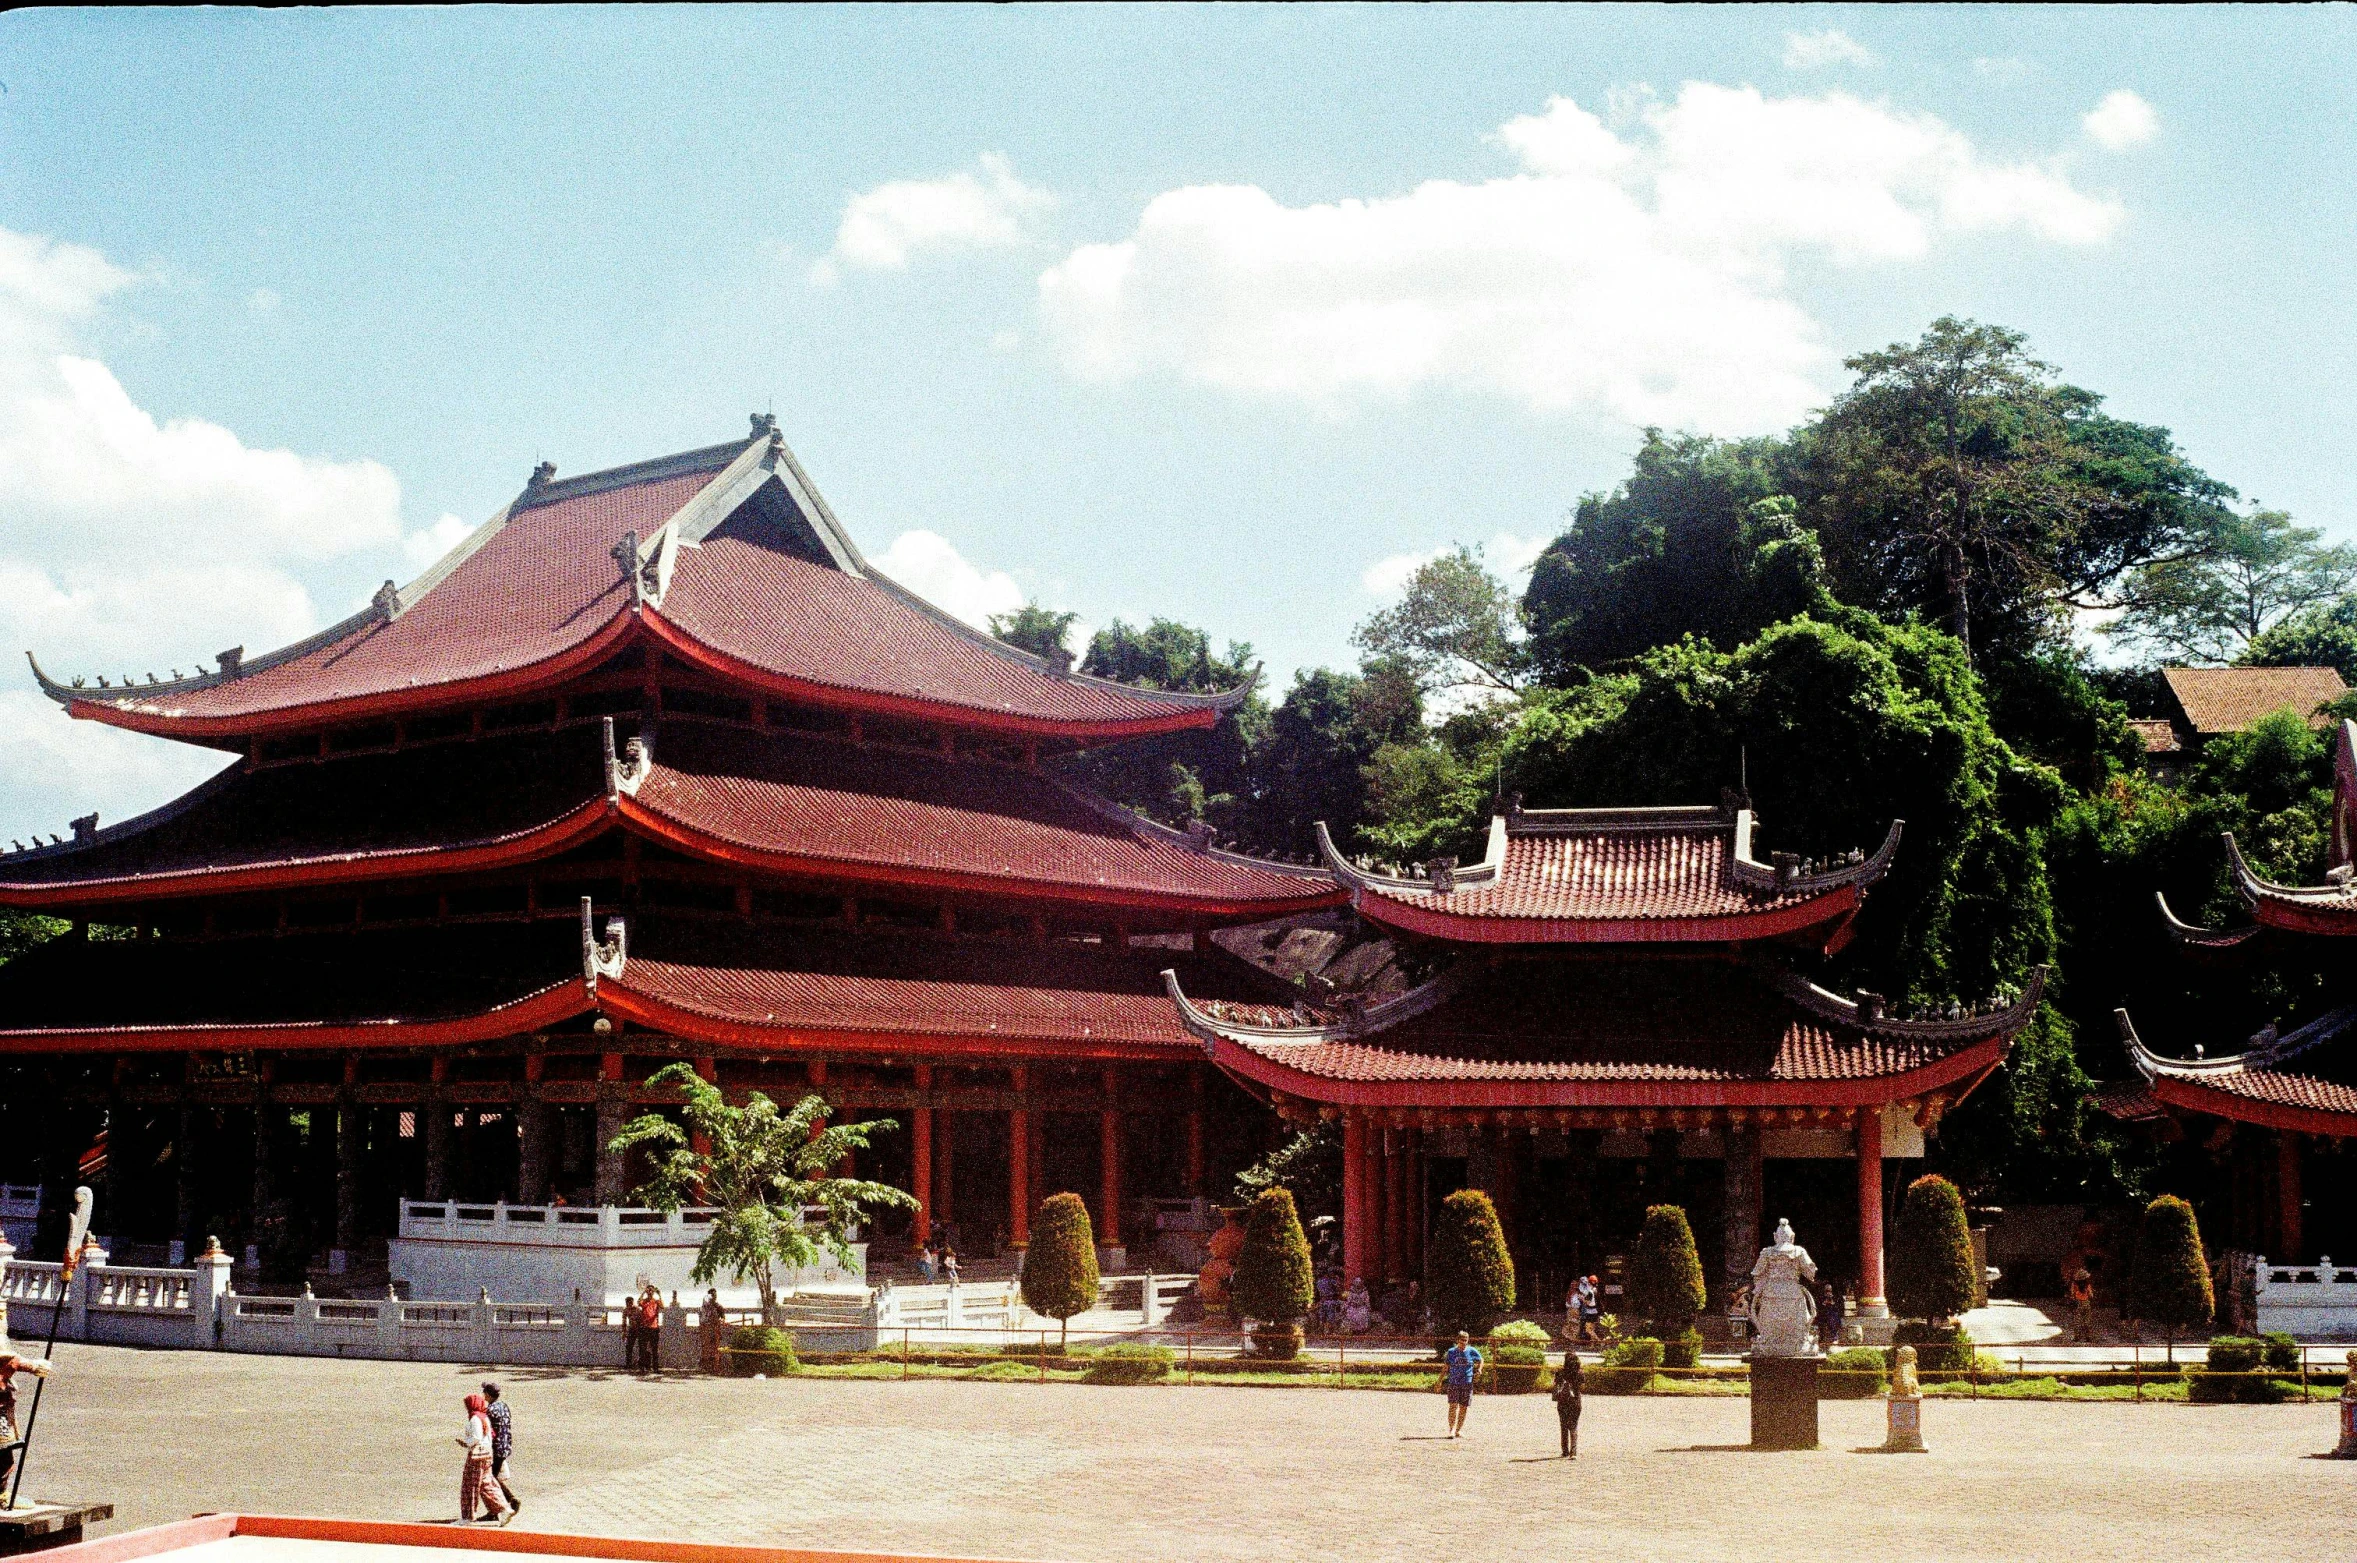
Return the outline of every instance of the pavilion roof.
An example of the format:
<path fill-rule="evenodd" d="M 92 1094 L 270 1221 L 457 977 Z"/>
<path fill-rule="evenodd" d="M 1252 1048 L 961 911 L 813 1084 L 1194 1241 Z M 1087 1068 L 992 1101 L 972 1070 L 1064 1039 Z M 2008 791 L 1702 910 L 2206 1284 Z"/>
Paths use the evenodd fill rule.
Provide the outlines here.
<path fill-rule="evenodd" d="M 2165 682 L 2190 731 L 2200 737 L 2241 731 L 2261 717 L 2286 707 L 2319 728 L 2328 720 L 2315 714 L 2318 708 L 2349 691 L 2336 669 L 2329 667 L 2247 667 L 2213 668 L 2171 667 L 2162 670 Z"/>
<path fill-rule="evenodd" d="M 773 875 L 1182 911 L 1194 916 L 1266 918 L 1340 903 L 1342 895 L 1325 875 L 1216 850 L 1042 774 L 998 761 L 678 717 L 618 757 L 593 723 L 299 764 L 231 768 L 166 808 L 71 843 L 0 856 L 0 904 L 48 907 L 448 874 L 544 860 L 618 826 L 697 857 Z"/>
<path fill-rule="evenodd" d="M 80 717 L 214 744 L 531 693 L 592 669 L 628 644 L 644 643 L 759 694 L 1077 743 L 1211 724 L 1246 692 L 1205 695 L 1149 690 L 1073 673 L 977 632 L 891 581 L 866 561 L 770 425 L 758 419 L 752 438 L 562 481 L 536 472 L 533 484 L 407 588 L 388 582 L 369 608 L 314 636 L 260 657 L 224 654 L 219 670 L 159 683 L 91 686 L 39 677 L 44 690 Z"/>
<path fill-rule="evenodd" d="M 1493 817 L 1486 855 L 1476 866 L 1429 870 L 1421 879 L 1376 873 L 1343 858 L 1321 825 L 1318 836 L 1330 869 L 1363 915 L 1397 929 L 1444 940 L 1490 944 L 1634 944 L 1738 942 L 1824 930 L 1823 943 L 1838 948 L 1867 889 L 1882 877 L 1896 853 L 1902 825 L 1894 820 L 1879 850 L 1819 865 L 1787 857 L 1765 864 L 1752 857 L 1754 816 L 1746 806 L 1513 811 Z"/>
<path fill-rule="evenodd" d="M 2164 1058 L 2144 1045 L 2125 1009 L 2114 1012 L 2129 1059 L 2153 1096 L 2166 1105 L 2287 1130 L 2341 1137 L 2357 1135 L 2357 1006 L 2335 1009 L 2288 1034 L 2271 1027 L 2249 1040 L 2238 1053 L 2218 1057 Z"/>
<path fill-rule="evenodd" d="M 1357 1013 L 1303 1010 L 1270 1021 L 1202 1000 L 1172 977 L 1171 998 L 1216 1062 L 1231 1073 L 1282 1094 L 1345 1105 L 1533 1107 L 1619 1105 L 1683 1107 L 1874 1103 L 1944 1087 L 1994 1066 L 2040 1002 L 2043 970 L 2012 1003 L 1950 1018 L 1910 1019 L 1889 1016 L 1873 994 L 1848 1001 L 1773 966 L 1723 959 L 1468 959 L 1400 998 Z"/>
<path fill-rule="evenodd" d="M 840 930 L 678 914 L 644 914 L 622 927 L 585 909 L 583 916 L 205 940 L 51 941 L 0 967 L 0 1052 L 406 1047 L 484 1041 L 562 1025 L 594 1012 L 681 1039 L 774 1052 L 800 1049 L 1023 1058 L 1193 1057 L 1199 1050 L 1167 1000 L 1161 975 L 1173 952 L 951 936 L 912 930 Z M 1266 975 L 1216 949 L 1179 958 L 1188 980 L 1241 1005 L 1280 997 Z"/>

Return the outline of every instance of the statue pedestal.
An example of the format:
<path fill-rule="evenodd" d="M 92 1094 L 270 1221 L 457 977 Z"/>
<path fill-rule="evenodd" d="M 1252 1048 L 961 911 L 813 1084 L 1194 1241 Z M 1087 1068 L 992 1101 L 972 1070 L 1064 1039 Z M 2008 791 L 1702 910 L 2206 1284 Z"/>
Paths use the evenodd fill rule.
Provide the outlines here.
<path fill-rule="evenodd" d="M 113 1517 L 112 1503 L 62 1503 L 25 1500 L 18 1508 L 0 1510 L 0 1558 L 81 1543 L 85 1527 Z"/>
<path fill-rule="evenodd" d="M 1753 1356 L 1748 1359 L 1750 1373 L 1751 1447 L 1764 1450 L 1810 1450 L 1819 1447 L 1818 1400 L 1818 1374 L 1823 1358 L 1816 1356 Z"/>
<path fill-rule="evenodd" d="M 2357 1399 L 2349 1398 L 2347 1394 L 2338 1402 L 2339 1424 L 2339 1441 L 2332 1457 L 2343 1459 L 2357 1459 Z"/>
<path fill-rule="evenodd" d="M 1893 1395 L 1887 1399 L 1888 1425 L 1883 1452 L 1928 1452 L 1921 1435 L 1921 1396 Z"/>

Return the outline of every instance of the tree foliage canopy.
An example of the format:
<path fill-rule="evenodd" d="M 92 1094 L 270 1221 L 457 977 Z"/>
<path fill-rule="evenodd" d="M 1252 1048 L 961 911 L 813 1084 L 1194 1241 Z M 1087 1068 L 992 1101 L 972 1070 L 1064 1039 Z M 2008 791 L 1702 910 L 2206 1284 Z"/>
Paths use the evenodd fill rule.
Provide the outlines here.
<path fill-rule="evenodd" d="M 1278 1324 L 1291 1323 L 1307 1317 L 1316 1303 L 1311 1254 L 1290 1189 L 1277 1186 L 1264 1189 L 1253 1201 L 1247 1215 L 1245 1237 L 1238 1252 L 1231 1293 L 1237 1312 L 1246 1319 Z"/>
<path fill-rule="evenodd" d="M 1031 1240 L 1025 1254 L 1020 1289 L 1025 1306 L 1034 1312 L 1055 1319 L 1068 1331 L 1068 1319 L 1096 1306 L 1101 1285 L 1090 1214 L 1081 1195 L 1065 1192 L 1049 1196 L 1042 1203 L 1031 1224 Z"/>
<path fill-rule="evenodd" d="M 1686 1212 L 1679 1205 L 1661 1204 L 1647 1208 L 1626 1281 L 1628 1306 L 1656 1337 L 1666 1340 L 1684 1335 L 1708 1304 L 1705 1280 Z"/>
<path fill-rule="evenodd" d="M 694 1202 L 718 1209 L 698 1252 L 691 1276 L 701 1285 L 723 1276 L 757 1285 L 766 1318 L 775 1307 L 777 1272 L 812 1267 L 827 1253 L 846 1266 L 855 1264 L 848 1233 L 869 1208 L 914 1209 L 914 1197 L 889 1185 L 830 1175 L 833 1168 L 895 1126 L 891 1120 L 830 1124 L 825 1099 L 808 1094 L 787 1111 L 758 1091 L 736 1106 L 685 1061 L 669 1064 L 648 1078 L 647 1086 L 681 1091 L 680 1122 L 658 1112 L 642 1115 L 624 1127 L 608 1147 L 614 1154 L 645 1153 L 652 1171 L 633 1196 L 651 1208 L 670 1211 Z"/>
<path fill-rule="evenodd" d="M 2130 1304 L 2134 1317 L 2163 1327 L 2172 1344 L 2178 1335 L 2207 1329 L 2215 1312 L 2212 1282 L 2193 1207 L 2181 1197 L 2166 1195 L 2152 1201 L 2145 1212 L 2137 1240 L 2130 1285 Z"/>
<path fill-rule="evenodd" d="M 2210 516 L 2187 554 L 2145 565 L 2130 575 L 2123 598 L 2126 609 L 2110 630 L 2121 641 L 2172 660 L 2224 664 L 2252 653 L 2267 633 L 2302 612 L 2328 607 L 2357 584 L 2357 548 L 2326 544 L 2320 531 L 2294 525 L 2286 513 L 2272 509 L 2237 513 L 2220 508 Z"/>
<path fill-rule="evenodd" d="M 1517 691 L 1526 681 L 1526 654 L 1519 606 L 1511 590 L 1488 569 L 1479 548 L 1458 545 L 1417 567 L 1397 604 L 1374 613 L 1354 631 L 1354 641 L 1370 658 L 1394 662 L 1412 671 L 1427 692 L 1466 688 L 1496 692 Z"/>
<path fill-rule="evenodd" d="M 1907 1188 L 1892 1237 L 1887 1278 L 1890 1305 L 1900 1317 L 1935 1323 L 1951 1321 L 1971 1308 L 1977 1292 L 1974 1254 L 1961 1193 L 1949 1179 L 1935 1174 L 1917 1178 Z"/>
<path fill-rule="evenodd" d="M 1442 1200 L 1431 1224 L 1426 1251 L 1425 1299 L 1437 1328 L 1443 1335 L 1463 1330 L 1480 1337 L 1516 1305 L 1515 1275 L 1495 1208 L 1488 1195 L 1477 1189 L 1459 1189 Z"/>

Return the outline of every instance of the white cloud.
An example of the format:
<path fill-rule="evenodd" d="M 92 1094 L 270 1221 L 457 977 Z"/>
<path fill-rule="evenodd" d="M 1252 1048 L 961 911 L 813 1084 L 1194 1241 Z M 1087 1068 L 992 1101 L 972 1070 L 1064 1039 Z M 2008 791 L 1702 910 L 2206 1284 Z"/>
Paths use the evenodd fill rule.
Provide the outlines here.
<path fill-rule="evenodd" d="M 978 172 L 963 171 L 941 179 L 892 181 L 851 197 L 843 211 L 833 248 L 811 267 L 811 280 L 822 285 L 834 281 L 842 269 L 901 270 L 921 251 L 1011 247 L 1029 241 L 1035 221 L 1057 203 L 1054 195 L 1017 179 L 1004 156 L 988 152 L 980 157 Z"/>
<path fill-rule="evenodd" d="M 1811 70 L 1844 65 L 1867 67 L 1878 63 L 1873 52 L 1840 29 L 1829 28 L 1808 33 L 1790 32 L 1785 34 L 1781 61 L 1788 70 Z"/>
<path fill-rule="evenodd" d="M 975 627 L 986 630 L 991 615 L 1013 613 L 1024 604 L 1025 595 L 1013 576 L 1002 570 L 988 570 L 969 562 L 949 541 L 937 533 L 923 529 L 901 533 L 876 562 L 886 575 L 936 606 Z"/>
<path fill-rule="evenodd" d="M 422 571 L 428 569 L 473 532 L 474 526 L 455 514 L 444 513 L 430 527 L 404 536 L 401 547 L 404 558 L 415 570 Z"/>
<path fill-rule="evenodd" d="M 1164 371 L 1231 392 L 1298 399 L 1326 413 L 1432 386 L 1503 397 L 1543 413 L 1573 413 L 1731 433 L 1777 428 L 1821 401 L 1832 360 L 1817 324 L 1786 287 L 1790 262 L 1813 254 L 1845 267 L 1913 261 L 1959 235 L 2006 230 L 2077 246 L 2106 239 L 2125 215 L 2116 203 L 2080 192 L 2056 164 L 1991 162 L 1946 123 L 1844 94 L 1770 99 L 1754 89 L 1687 83 L 1671 102 L 1637 97 L 1617 129 L 1563 97 L 1497 132 L 1519 171 L 1484 183 L 1430 180 L 1403 194 L 1290 207 L 1254 186 L 1189 186 L 1154 197 L 1128 239 L 1079 247 L 1040 277 L 1041 311 L 1070 373 L 1101 383 Z"/>
<path fill-rule="evenodd" d="M 1547 538 L 1525 538 L 1512 532 L 1500 530 L 1487 544 L 1476 548 L 1486 565 L 1519 591 L 1548 544 Z M 1417 570 L 1451 550 L 1452 545 L 1390 555 L 1367 566 L 1361 573 L 1362 588 L 1375 597 L 1388 598 L 1401 594 Z"/>
<path fill-rule="evenodd" d="M 400 547 L 400 493 L 394 475 L 376 462 L 324 460 L 249 446 L 224 426 L 193 417 L 160 419 L 137 404 L 108 367 L 82 351 L 86 326 L 142 278 L 86 247 L 0 230 L 0 651 L 35 651 L 55 676 L 186 672 L 232 641 L 258 649 L 308 634 L 320 621 L 305 575 L 312 568 Z M 0 825 L 45 828 L 96 806 L 109 819 L 146 809 L 219 765 L 217 755 L 65 719 L 20 678 L 0 683 L 0 705 L 29 754 L 0 773 Z"/>
<path fill-rule="evenodd" d="M 2159 116 L 2151 104 L 2131 90 L 2119 89 L 2107 94 L 2081 121 L 2088 136 L 2107 150 L 2121 151 L 2150 142 L 2159 134 Z"/>

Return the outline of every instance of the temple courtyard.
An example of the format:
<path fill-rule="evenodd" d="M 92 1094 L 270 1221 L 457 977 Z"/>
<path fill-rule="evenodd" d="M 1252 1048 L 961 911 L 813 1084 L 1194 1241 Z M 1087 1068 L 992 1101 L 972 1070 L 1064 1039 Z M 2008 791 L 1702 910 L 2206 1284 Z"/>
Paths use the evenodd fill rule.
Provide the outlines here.
<path fill-rule="evenodd" d="M 1827 1403 L 1821 1453 L 1748 1453 L 1742 1399 L 1590 1398 L 1578 1463 L 1557 1461 L 1551 1406 L 1538 1396 L 1478 1399 L 1463 1441 L 1444 1441 L 1438 1395 L 1379 1391 L 629 1377 L 612 1371 L 544 1369 L 498 1373 L 518 1417 L 517 1485 L 527 1499 L 517 1529 L 1037 1560 L 1511 1558 L 1569 1555 L 1650 1558 L 2086 1559 L 2172 1556 L 2197 1537 L 2204 1557 L 2343 1556 L 2354 1467 L 2307 1457 L 2330 1446 L 2334 1408 L 1936 1402 L 1926 1406 L 1927 1458 L 1850 1453 L 1881 1440 L 1880 1402 Z M 65 1346 L 41 1421 L 31 1491 L 113 1500 L 119 1518 L 99 1536 L 205 1511 L 239 1511 L 444 1521 L 455 1514 L 459 1401 L 485 1374 L 462 1367 Z"/>

